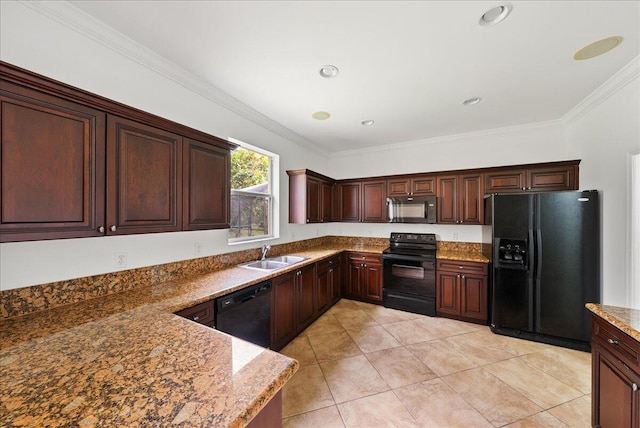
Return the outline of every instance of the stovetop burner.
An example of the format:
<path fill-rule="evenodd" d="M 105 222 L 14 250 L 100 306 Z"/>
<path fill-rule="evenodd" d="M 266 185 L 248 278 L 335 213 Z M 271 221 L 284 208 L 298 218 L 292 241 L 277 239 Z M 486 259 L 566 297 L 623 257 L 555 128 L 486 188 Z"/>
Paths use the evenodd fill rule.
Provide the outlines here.
<path fill-rule="evenodd" d="M 390 247 L 383 251 L 383 259 L 385 255 L 399 255 L 420 256 L 434 258 L 436 253 L 437 243 L 435 234 L 424 234 L 392 233 L 390 239 Z"/>

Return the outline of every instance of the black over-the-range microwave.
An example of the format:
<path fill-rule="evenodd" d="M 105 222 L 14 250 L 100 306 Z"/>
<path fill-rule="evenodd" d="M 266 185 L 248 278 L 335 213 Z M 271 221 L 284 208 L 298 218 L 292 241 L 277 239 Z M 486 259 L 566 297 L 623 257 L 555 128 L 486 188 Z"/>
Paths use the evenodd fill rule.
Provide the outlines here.
<path fill-rule="evenodd" d="M 406 196 L 400 197 L 387 198 L 388 222 L 393 223 L 436 223 L 436 208 L 437 200 L 436 196 Z"/>

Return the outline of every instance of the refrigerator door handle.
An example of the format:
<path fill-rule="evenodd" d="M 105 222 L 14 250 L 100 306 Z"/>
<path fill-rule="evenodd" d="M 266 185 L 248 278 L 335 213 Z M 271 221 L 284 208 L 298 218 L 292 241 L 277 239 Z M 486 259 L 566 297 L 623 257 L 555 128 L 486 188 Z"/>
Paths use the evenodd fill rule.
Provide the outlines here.
<path fill-rule="evenodd" d="M 542 259 L 542 241 L 541 230 L 536 228 L 535 253 L 535 305 L 535 330 L 533 331 L 539 332 L 541 327 L 540 325 L 541 321 L 541 281 Z M 539 219 L 537 219 L 537 225 L 539 225 Z"/>
<path fill-rule="evenodd" d="M 528 293 L 528 321 L 529 331 L 532 331 L 534 322 L 534 308 L 535 304 L 534 299 L 534 282 L 536 278 L 535 273 L 535 259 L 536 261 L 535 245 L 534 230 L 529 228 L 528 235 L 528 267 L 527 279 Z"/>

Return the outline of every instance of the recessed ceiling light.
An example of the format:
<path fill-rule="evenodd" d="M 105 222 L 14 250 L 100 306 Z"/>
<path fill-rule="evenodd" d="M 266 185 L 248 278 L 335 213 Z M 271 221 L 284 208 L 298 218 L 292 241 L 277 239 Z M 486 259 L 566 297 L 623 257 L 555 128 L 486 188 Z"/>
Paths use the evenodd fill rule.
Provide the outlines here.
<path fill-rule="evenodd" d="M 623 40 L 623 38 L 619 36 L 613 36 L 592 43 L 584 47 L 576 52 L 573 56 L 574 60 L 583 60 L 592 58 L 603 54 L 613 49 L 619 45 Z"/>
<path fill-rule="evenodd" d="M 317 120 L 326 120 L 331 117 L 330 113 L 322 111 L 317 111 L 319 112 L 315 112 L 311 115 L 312 117 L 313 118 Z"/>
<path fill-rule="evenodd" d="M 509 3 L 501 3 L 501 4 L 490 9 L 481 16 L 479 23 L 482 26 L 491 26 L 496 24 L 504 20 L 512 12 L 513 6 Z"/>
<path fill-rule="evenodd" d="M 375 123 L 374 120 L 365 120 L 360 123 L 364 126 L 370 126 L 374 124 Z"/>
<path fill-rule="evenodd" d="M 319 74 L 324 78 L 332 78 L 336 77 L 339 73 L 339 72 L 338 68 L 332 65 L 326 65 L 320 68 Z"/>
<path fill-rule="evenodd" d="M 479 97 L 471 97 L 473 98 L 466 99 L 463 103 L 463 105 L 468 106 L 478 104 L 481 100 L 481 98 Z"/>

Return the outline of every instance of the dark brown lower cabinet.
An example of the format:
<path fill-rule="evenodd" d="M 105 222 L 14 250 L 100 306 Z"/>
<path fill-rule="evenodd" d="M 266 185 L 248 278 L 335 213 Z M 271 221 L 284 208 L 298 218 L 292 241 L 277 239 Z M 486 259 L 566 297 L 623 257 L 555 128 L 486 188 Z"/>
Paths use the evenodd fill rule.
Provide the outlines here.
<path fill-rule="evenodd" d="M 594 314 L 592 324 L 592 423 L 593 427 L 612 428 L 637 428 L 640 424 L 640 343 Z"/>
<path fill-rule="evenodd" d="M 478 323 L 487 324 L 488 320 L 488 265 L 484 263 L 464 262 L 439 260 L 437 264 L 436 285 L 436 302 L 437 314 L 441 316 L 459 319 Z"/>
<path fill-rule="evenodd" d="M 335 303 L 340 299 L 340 292 L 342 271 L 341 256 L 339 255 L 317 263 L 317 295 L 318 315 L 320 315 L 330 308 Z"/>
<path fill-rule="evenodd" d="M 316 264 L 312 264 L 279 276 L 272 279 L 271 345 L 273 350 L 280 350 L 316 319 L 318 314 L 316 300 Z"/>
<path fill-rule="evenodd" d="M 378 304 L 382 302 L 383 280 L 382 264 L 381 255 L 369 253 L 351 252 L 347 253 L 348 258 L 345 285 L 345 291 L 346 297 L 367 302 Z"/>

